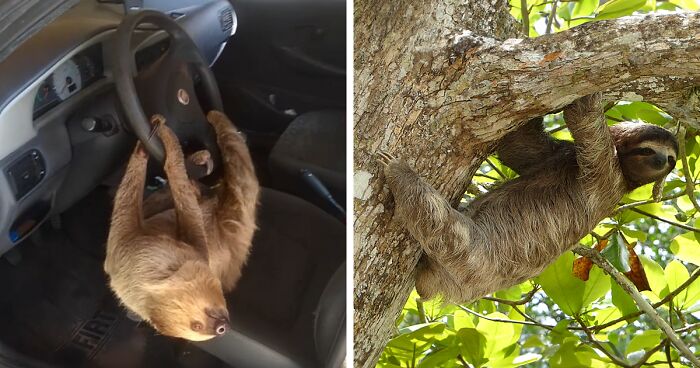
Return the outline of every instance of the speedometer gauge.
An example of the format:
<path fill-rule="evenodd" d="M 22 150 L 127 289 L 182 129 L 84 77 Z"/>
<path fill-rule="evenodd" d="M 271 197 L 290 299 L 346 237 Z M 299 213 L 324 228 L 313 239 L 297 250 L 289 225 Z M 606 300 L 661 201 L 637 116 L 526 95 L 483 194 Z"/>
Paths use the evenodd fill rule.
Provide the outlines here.
<path fill-rule="evenodd" d="M 60 100 L 64 100 L 66 99 L 80 90 L 82 82 L 81 75 L 78 65 L 72 60 L 68 60 L 55 70 L 52 77 L 53 81 L 53 86 L 56 93 Z"/>

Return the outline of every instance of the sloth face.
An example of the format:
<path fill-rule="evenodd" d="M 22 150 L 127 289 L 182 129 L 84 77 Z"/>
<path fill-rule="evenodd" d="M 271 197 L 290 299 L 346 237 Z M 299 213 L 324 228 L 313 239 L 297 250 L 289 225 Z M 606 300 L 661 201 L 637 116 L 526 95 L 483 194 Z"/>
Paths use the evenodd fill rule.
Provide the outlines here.
<path fill-rule="evenodd" d="M 676 139 L 671 133 L 664 129 L 654 125 L 638 123 L 622 123 L 610 128 L 616 142 L 616 147 L 623 174 L 630 188 L 634 188 L 663 179 L 676 165 L 678 146 Z"/>
<path fill-rule="evenodd" d="M 202 261 L 193 262 L 188 261 L 171 277 L 160 285 L 151 296 L 148 319 L 155 329 L 165 335 L 181 338 L 193 341 L 204 341 L 225 333 L 230 329 L 229 315 L 220 282 L 211 272 L 207 264 Z"/>

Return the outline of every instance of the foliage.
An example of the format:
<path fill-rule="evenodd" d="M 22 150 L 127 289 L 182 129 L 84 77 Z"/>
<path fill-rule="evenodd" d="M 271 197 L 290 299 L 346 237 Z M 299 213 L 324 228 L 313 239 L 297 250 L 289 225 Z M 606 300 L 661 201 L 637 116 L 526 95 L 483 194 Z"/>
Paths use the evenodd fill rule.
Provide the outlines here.
<path fill-rule="evenodd" d="M 665 336 L 637 306 L 630 296 L 609 276 L 594 265 L 586 282 L 578 278 L 571 272 L 576 255 L 567 251 L 538 277 L 467 305 L 442 304 L 439 300 L 420 301 L 415 291 L 410 296 L 397 323 L 396 333 L 383 352 L 377 367 L 636 367 L 657 365 L 687 367 L 691 365 L 668 342 Z M 642 293 L 696 355 L 700 355 L 700 234 L 700 214 L 696 209 L 700 176 L 700 133 L 686 126 L 685 143 L 687 163 L 679 158 L 676 168 L 667 178 L 661 203 L 652 201 L 652 185 L 644 186 L 625 196 L 616 211 L 598 225 L 590 235 L 581 240 L 582 244 L 592 246 L 604 237 L 612 242 L 602 254 L 621 272 L 630 271 L 629 252 L 637 253 L 650 288 Z M 664 11 L 700 11 L 700 1 L 696 0 L 522 0 L 510 0 L 514 17 L 522 22 L 521 2 L 527 6 L 527 33 L 532 37 L 564 30 L 587 22 L 614 18 L 631 14 Z M 620 101 L 606 110 L 609 125 L 628 120 L 642 121 L 663 126 L 675 133 L 683 124 L 649 103 Z M 474 178 L 464 202 L 517 175 L 493 156 L 486 160 Z M 560 112 L 545 117 L 546 129 L 559 139 L 571 139 Z"/>

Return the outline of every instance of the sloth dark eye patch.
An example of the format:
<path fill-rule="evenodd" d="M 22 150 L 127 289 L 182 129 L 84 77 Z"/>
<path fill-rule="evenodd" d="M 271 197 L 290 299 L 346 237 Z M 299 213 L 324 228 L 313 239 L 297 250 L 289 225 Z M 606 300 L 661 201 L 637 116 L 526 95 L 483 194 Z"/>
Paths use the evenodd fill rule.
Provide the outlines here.
<path fill-rule="evenodd" d="M 655 154 L 656 153 L 653 149 L 645 147 L 641 148 L 636 148 L 630 151 L 629 154 L 632 155 L 650 156 Z"/>

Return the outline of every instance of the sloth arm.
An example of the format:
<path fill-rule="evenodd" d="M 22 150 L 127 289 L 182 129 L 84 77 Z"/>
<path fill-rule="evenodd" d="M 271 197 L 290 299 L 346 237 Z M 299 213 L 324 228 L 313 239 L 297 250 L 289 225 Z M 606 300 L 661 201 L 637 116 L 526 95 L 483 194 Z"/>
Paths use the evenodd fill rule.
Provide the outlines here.
<path fill-rule="evenodd" d="M 564 109 L 564 119 L 574 139 L 574 144 L 576 151 L 576 159 L 579 169 L 577 182 L 582 186 L 589 204 L 594 208 L 609 207 L 611 201 L 616 202 L 616 193 L 621 184 L 621 173 L 613 139 L 606 122 L 602 108 L 601 94 L 597 93 L 578 99 Z"/>
<path fill-rule="evenodd" d="M 117 190 L 114 202 L 114 206 L 111 219 L 111 224 L 108 239 L 108 244 L 115 245 L 124 243 L 140 235 L 142 231 L 143 215 L 142 216 L 143 199 L 143 195 L 148 157 L 140 142 L 137 142 L 136 146 L 130 158 L 123 178 Z"/>
<path fill-rule="evenodd" d="M 218 202 L 215 217 L 217 222 L 222 225 L 228 222 L 243 222 L 245 226 L 254 226 L 254 211 L 259 191 L 259 187 L 251 157 L 243 136 L 235 129 L 233 124 L 222 112 L 212 111 L 206 117 L 215 130 L 217 138 L 217 143 L 220 149 L 223 163 L 223 185 L 218 194 Z"/>
<path fill-rule="evenodd" d="M 529 121 L 524 125 L 516 130 L 509 133 L 501 139 L 497 147 L 498 156 L 502 163 L 515 171 L 522 176 L 534 173 L 540 168 L 547 159 L 555 157 L 562 145 L 562 142 L 553 138 L 544 131 L 542 116 Z"/>
<path fill-rule="evenodd" d="M 162 122 L 157 129 L 165 150 L 165 159 L 164 170 L 167 175 L 176 215 L 178 235 L 179 239 L 192 246 L 208 259 L 207 241 L 202 212 L 198 202 L 197 191 L 188 178 L 185 166 L 183 153 L 178 139 L 171 129 Z"/>

